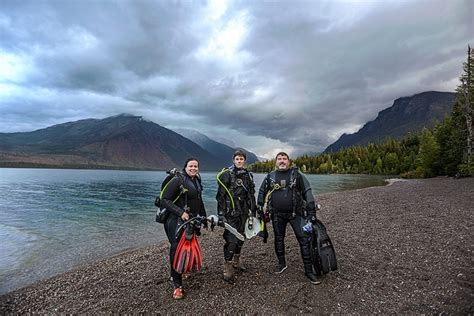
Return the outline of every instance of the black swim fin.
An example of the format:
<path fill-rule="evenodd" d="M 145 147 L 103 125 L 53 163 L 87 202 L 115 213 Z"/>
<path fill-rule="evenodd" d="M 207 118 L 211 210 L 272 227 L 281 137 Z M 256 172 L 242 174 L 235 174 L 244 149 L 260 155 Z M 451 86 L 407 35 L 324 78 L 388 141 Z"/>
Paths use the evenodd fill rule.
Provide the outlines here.
<path fill-rule="evenodd" d="M 337 270 L 337 264 L 335 252 L 334 247 L 328 234 L 326 228 L 323 223 L 318 219 L 313 225 L 311 243 L 311 256 L 314 268 L 317 274 L 320 275 L 328 273 Z"/>

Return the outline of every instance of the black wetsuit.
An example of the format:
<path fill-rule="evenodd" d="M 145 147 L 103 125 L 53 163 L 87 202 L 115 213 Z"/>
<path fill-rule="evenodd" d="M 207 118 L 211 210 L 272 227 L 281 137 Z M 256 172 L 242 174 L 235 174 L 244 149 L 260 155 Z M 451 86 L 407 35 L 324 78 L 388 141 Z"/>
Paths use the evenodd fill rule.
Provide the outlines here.
<path fill-rule="evenodd" d="M 306 222 L 307 218 L 316 217 L 316 211 L 315 202 L 310 185 L 305 176 L 296 169 L 289 169 L 285 171 L 274 171 L 265 178 L 260 188 L 257 202 L 259 206 L 263 206 L 265 202 L 265 198 L 268 192 L 272 190 L 276 184 L 278 188 L 274 190 L 268 203 L 272 221 L 275 238 L 275 250 L 279 263 L 285 263 L 285 246 L 284 241 L 287 225 L 289 222 L 293 230 L 299 243 L 305 271 L 307 273 L 313 273 L 313 268 L 311 260 L 310 237 L 308 234 L 304 233 L 302 229 Z"/>
<path fill-rule="evenodd" d="M 206 212 L 201 195 L 202 187 L 200 183 L 196 178 L 192 179 L 183 171 L 183 176 L 176 176 L 168 182 L 165 190 L 162 195 L 162 206 L 171 211 L 164 226 L 164 228 L 170 243 L 170 264 L 171 274 L 175 288 L 182 285 L 182 275 L 173 270 L 172 265 L 176 251 L 177 246 L 179 241 L 177 240 L 176 233 L 178 225 L 182 222 L 181 217 L 184 212 L 183 208 L 187 204 L 190 210 L 190 217 L 197 216 L 197 215 L 206 216 Z M 182 193 L 174 203 L 172 202 L 177 198 L 181 191 L 180 186 L 182 183 L 188 191 L 186 193 Z"/>
<path fill-rule="evenodd" d="M 225 217 L 227 223 L 236 228 L 238 232 L 244 235 L 245 223 L 249 215 L 249 209 L 254 217 L 256 208 L 255 197 L 255 186 L 252 175 L 244 168 L 238 168 L 233 165 L 231 168 L 225 170 L 218 174 L 218 191 L 216 196 L 218 213 L 220 217 Z M 223 236 L 225 241 L 224 248 L 224 260 L 231 261 L 234 255 L 240 254 L 243 241 L 239 240 L 231 233 L 225 229 Z M 234 203 L 232 206 L 232 199 Z"/>

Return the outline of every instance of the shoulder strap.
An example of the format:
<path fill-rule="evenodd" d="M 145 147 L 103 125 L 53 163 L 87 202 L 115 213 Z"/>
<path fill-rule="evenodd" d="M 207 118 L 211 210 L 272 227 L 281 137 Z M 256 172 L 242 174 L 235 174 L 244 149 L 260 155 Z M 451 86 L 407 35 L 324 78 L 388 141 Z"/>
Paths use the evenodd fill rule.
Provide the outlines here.
<path fill-rule="evenodd" d="M 236 174 L 235 174 L 233 166 L 229 168 L 228 168 L 230 176 L 231 188 L 231 192 L 234 193 L 237 186 L 236 181 Z"/>
<path fill-rule="evenodd" d="M 272 193 L 276 190 L 280 189 L 280 187 L 276 182 L 276 173 L 275 171 L 271 171 L 267 176 L 265 181 L 269 180 L 270 182 L 268 185 L 269 189 L 270 188 L 272 189 L 268 191 L 265 197 L 265 203 L 268 203 L 271 199 Z"/>
<path fill-rule="evenodd" d="M 271 171 L 268 175 L 267 177 L 270 181 L 269 186 L 273 188 L 276 182 L 276 173 L 275 171 Z"/>
<path fill-rule="evenodd" d="M 179 193 L 177 197 L 173 200 L 173 204 L 174 203 L 178 200 L 181 195 L 187 193 L 187 190 L 188 191 L 184 185 L 184 180 L 182 174 L 179 172 L 177 172 L 165 185 L 165 187 L 161 190 L 160 195 L 160 199 L 161 199 L 163 194 L 171 181 L 175 178 L 176 178 L 180 181 L 179 188 Z M 187 205 L 187 194 L 186 194 L 185 198 L 186 198 L 185 204 Z"/>
<path fill-rule="evenodd" d="M 229 168 L 224 168 L 217 174 L 216 178 L 219 186 L 220 185 L 221 185 L 228 195 L 231 202 L 232 208 L 233 209 L 235 209 L 235 205 L 232 193 L 228 190 L 230 189 L 221 181 L 220 176 L 226 172 L 228 170 L 232 178 L 232 173 Z"/>
<path fill-rule="evenodd" d="M 197 182 L 199 187 L 198 189 L 200 195 L 203 189 L 201 177 L 199 173 L 198 173 L 195 178 L 197 179 Z"/>
<path fill-rule="evenodd" d="M 293 189 L 296 189 L 296 184 L 298 173 L 298 168 L 296 167 L 292 167 L 290 178 L 290 183 L 289 187 Z"/>
<path fill-rule="evenodd" d="M 255 184 L 252 172 L 251 172 L 246 169 L 250 182 L 249 185 L 251 187 L 255 190 Z"/>
<path fill-rule="evenodd" d="M 161 190 L 160 195 L 160 199 L 161 199 L 163 194 L 166 190 L 170 182 L 173 180 L 174 176 L 169 175 L 165 177 L 164 182 L 166 182 L 164 186 Z M 169 179 L 167 182 L 166 179 Z"/>
<path fill-rule="evenodd" d="M 298 168 L 296 167 L 292 167 L 290 178 L 290 188 L 293 192 L 292 197 L 292 201 L 293 207 L 292 216 L 294 217 L 296 216 L 297 200 L 298 191 L 297 190 L 297 182 Z"/>

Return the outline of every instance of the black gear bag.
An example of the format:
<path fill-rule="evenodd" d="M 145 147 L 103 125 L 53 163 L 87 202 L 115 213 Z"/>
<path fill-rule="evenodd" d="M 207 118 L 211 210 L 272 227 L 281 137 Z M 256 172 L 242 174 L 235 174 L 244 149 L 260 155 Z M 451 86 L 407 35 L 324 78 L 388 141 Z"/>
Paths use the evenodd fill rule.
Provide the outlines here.
<path fill-rule="evenodd" d="M 330 273 L 328 272 L 337 270 L 337 264 L 335 252 L 333 245 L 330 239 L 325 226 L 320 220 L 316 220 L 316 221 L 313 225 L 311 243 L 311 256 L 314 268 L 317 274 L 320 275 Z"/>

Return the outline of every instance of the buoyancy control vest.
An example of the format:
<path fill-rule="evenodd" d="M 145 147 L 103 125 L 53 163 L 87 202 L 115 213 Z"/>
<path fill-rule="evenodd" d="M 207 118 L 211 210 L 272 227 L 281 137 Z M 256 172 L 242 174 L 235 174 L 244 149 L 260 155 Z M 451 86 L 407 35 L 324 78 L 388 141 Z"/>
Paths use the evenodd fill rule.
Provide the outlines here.
<path fill-rule="evenodd" d="M 242 214 L 244 212 L 241 208 L 243 202 L 245 202 L 249 209 L 253 209 L 255 202 L 254 200 L 255 186 L 252 173 L 245 168 L 239 169 L 232 165 L 233 166 L 224 168 L 218 173 L 217 178 L 218 185 L 223 188 L 226 193 L 224 197 L 225 201 L 225 214 L 231 213 L 234 215 Z M 228 179 L 222 179 L 226 172 L 230 175 Z M 219 211 L 222 211 L 221 207 L 218 204 Z"/>
<path fill-rule="evenodd" d="M 172 200 L 173 205 L 178 201 L 180 197 L 184 197 L 184 208 L 187 209 L 188 207 L 188 191 L 190 191 L 186 188 L 185 181 L 186 181 L 185 176 L 182 172 L 175 168 L 167 171 L 167 175 L 163 181 L 161 185 L 160 194 L 155 200 L 155 206 L 159 208 L 156 214 L 156 222 L 161 223 L 165 223 L 170 211 L 164 207 L 163 202 L 162 204 L 163 195 L 166 191 L 172 179 L 177 178 L 179 182 L 179 188 L 177 196 Z M 196 187 L 198 197 L 201 199 L 202 186 L 199 174 L 196 178 L 197 179 L 195 187 Z"/>
<path fill-rule="evenodd" d="M 274 191 L 287 190 L 291 195 L 291 205 L 290 207 L 293 218 L 297 213 L 305 216 L 306 202 L 303 198 L 302 193 L 303 188 L 298 188 L 298 167 L 293 167 L 289 169 L 290 173 L 289 183 L 283 182 L 284 180 L 277 182 L 277 172 L 280 172 L 276 170 L 269 173 L 265 180 L 265 181 L 269 181 L 266 186 L 270 189 L 267 193 L 265 197 L 265 204 L 267 205 L 269 213 L 272 213 L 276 211 L 285 209 L 277 206 L 272 202 L 276 202 L 272 200 Z"/>

